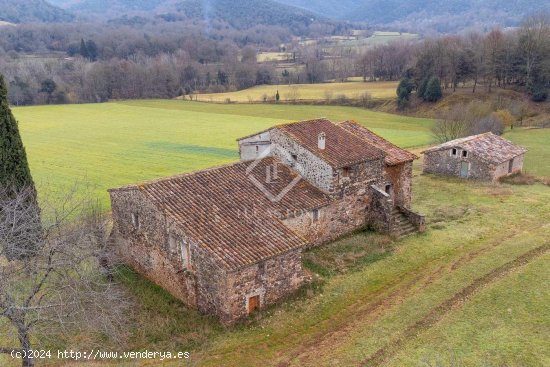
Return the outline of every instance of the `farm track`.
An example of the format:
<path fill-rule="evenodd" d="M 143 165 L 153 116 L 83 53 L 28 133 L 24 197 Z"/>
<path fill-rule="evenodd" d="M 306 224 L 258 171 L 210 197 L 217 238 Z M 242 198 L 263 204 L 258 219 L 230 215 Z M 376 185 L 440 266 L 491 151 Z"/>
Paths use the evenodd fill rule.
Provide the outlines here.
<path fill-rule="evenodd" d="M 357 310 L 345 318 L 346 321 L 327 332 L 318 333 L 310 340 L 301 344 L 297 350 L 290 352 L 285 350 L 284 362 L 278 363 L 279 367 L 291 365 L 293 361 L 301 365 L 316 356 L 324 350 L 333 350 L 340 341 L 346 338 L 353 329 L 357 327 L 358 319 L 362 322 L 373 322 L 395 307 L 400 305 L 409 297 L 423 290 L 435 281 L 444 275 L 450 273 L 471 262 L 494 249 L 498 248 L 505 240 L 511 240 L 525 232 L 547 227 L 548 224 L 531 227 L 512 234 L 506 233 L 493 240 L 485 246 L 466 253 L 448 264 L 442 265 L 430 272 L 419 274 L 408 280 L 404 284 L 396 283 L 391 285 L 392 288 L 399 287 L 387 293 L 383 291 L 377 295 L 377 300 L 366 305 L 360 300 L 348 306 L 346 310 Z M 334 319 L 324 321 L 332 324 Z"/>
<path fill-rule="evenodd" d="M 550 242 L 538 247 L 495 269 L 489 273 L 475 280 L 469 285 L 458 292 L 452 297 L 439 305 L 422 319 L 409 327 L 400 335 L 395 337 L 389 344 L 377 351 L 359 365 L 366 367 L 380 366 L 383 363 L 389 360 L 402 349 L 405 344 L 412 338 L 433 326 L 452 310 L 456 308 L 462 304 L 484 287 L 508 275 L 515 270 L 527 264 L 537 258 L 543 255 L 550 250 Z"/>

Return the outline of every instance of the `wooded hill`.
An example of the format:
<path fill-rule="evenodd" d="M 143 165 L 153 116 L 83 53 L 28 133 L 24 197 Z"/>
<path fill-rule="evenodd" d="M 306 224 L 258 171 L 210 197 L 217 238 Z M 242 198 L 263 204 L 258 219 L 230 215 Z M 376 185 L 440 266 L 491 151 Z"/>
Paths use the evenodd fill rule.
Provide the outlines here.
<path fill-rule="evenodd" d="M 64 10 L 52 5 L 44 0 L 0 0 L 0 21 L 5 21 L 13 23 L 34 22 L 62 22 L 71 21 L 74 17 L 73 15 Z"/>
<path fill-rule="evenodd" d="M 343 0 L 336 2 L 325 0 L 278 0 L 283 3 L 300 7 L 334 18 L 356 21 L 365 21 L 372 25 L 378 25 L 390 27 L 394 29 L 411 30 L 424 33 L 428 31 L 450 32 L 475 27 L 482 29 L 496 25 L 505 27 L 518 25 L 524 16 L 545 11 L 550 11 L 550 3 L 542 1 L 524 0 L 501 1 L 497 0 L 412 0 L 408 1 L 398 0 L 371 0 L 367 1 L 355 0 Z"/>

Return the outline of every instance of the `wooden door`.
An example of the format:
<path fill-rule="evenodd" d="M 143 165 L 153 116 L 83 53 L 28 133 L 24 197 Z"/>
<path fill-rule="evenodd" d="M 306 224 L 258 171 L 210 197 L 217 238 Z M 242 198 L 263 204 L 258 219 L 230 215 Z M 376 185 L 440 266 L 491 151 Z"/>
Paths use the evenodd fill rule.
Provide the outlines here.
<path fill-rule="evenodd" d="M 465 161 L 461 162 L 460 172 L 460 176 L 464 178 L 468 177 L 469 166 L 468 162 L 463 162 Z"/>
<path fill-rule="evenodd" d="M 251 313 L 258 309 L 260 305 L 259 296 L 257 295 L 249 298 L 248 308 L 248 312 Z"/>

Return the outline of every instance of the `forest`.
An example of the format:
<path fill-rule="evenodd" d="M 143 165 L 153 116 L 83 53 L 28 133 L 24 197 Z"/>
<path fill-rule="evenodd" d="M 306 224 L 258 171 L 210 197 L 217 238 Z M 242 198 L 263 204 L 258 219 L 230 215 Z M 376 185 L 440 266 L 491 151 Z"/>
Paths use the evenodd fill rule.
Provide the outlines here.
<path fill-rule="evenodd" d="M 412 79 L 414 90 L 431 77 L 436 77 L 443 89 L 454 89 L 458 86 L 468 86 L 475 92 L 481 88 L 489 92 L 494 88 L 510 88 L 526 93 L 534 101 L 546 101 L 550 84 L 550 18 L 546 15 L 526 17 L 520 27 L 510 29 L 494 28 L 487 32 L 472 31 L 462 34 L 396 41 L 364 48 L 344 45 L 329 49 L 322 41 L 311 44 L 303 42 L 292 31 L 279 26 L 261 25 L 239 30 L 220 20 L 212 21 L 206 31 L 203 23 L 149 21 L 138 26 L 113 23 L 98 28 L 97 23 L 67 24 L 26 24 L 0 28 L 0 69 L 9 83 L 10 102 L 15 105 L 99 102 L 115 99 L 169 98 L 198 93 L 227 92 L 264 84 L 318 83 L 332 80 L 345 81 L 349 78 L 360 76 L 367 81 Z M 327 36 L 352 32 L 341 24 L 312 23 L 299 33 L 310 39 L 322 39 Z M 273 62 L 259 63 L 256 56 L 260 50 L 278 51 L 282 49 L 292 55 L 294 66 L 283 69 Z"/>

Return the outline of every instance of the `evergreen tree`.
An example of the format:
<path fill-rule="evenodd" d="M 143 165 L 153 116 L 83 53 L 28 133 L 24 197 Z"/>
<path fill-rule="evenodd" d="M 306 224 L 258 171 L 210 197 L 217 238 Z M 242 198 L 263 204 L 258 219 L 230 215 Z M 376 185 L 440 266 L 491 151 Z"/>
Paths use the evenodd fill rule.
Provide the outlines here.
<path fill-rule="evenodd" d="M 410 96 L 413 89 L 413 85 L 412 81 L 408 78 L 403 78 L 400 82 L 397 88 L 396 95 L 397 93 L 398 101 L 398 108 L 400 109 L 404 109 L 407 105 L 410 99 Z"/>
<path fill-rule="evenodd" d="M 85 58 L 89 58 L 89 54 L 86 43 L 85 42 L 82 38 L 81 40 L 80 51 L 80 55 Z"/>
<path fill-rule="evenodd" d="M 426 91 L 428 83 L 430 78 L 425 78 L 420 81 L 420 82 L 417 89 L 417 96 L 420 98 L 425 99 L 424 95 Z"/>
<path fill-rule="evenodd" d="M 276 101 L 278 102 L 280 99 L 280 95 L 278 89 L 275 96 Z"/>
<path fill-rule="evenodd" d="M 27 160 L 26 153 L 22 142 L 17 123 L 8 104 L 7 89 L 3 76 L 0 74 L 0 186 L 4 188 L 15 189 L 25 188 L 34 186 Z"/>
<path fill-rule="evenodd" d="M 89 40 L 86 42 L 86 46 L 87 56 L 90 61 L 96 61 L 99 53 L 98 48 L 96 44 L 93 40 Z"/>
<path fill-rule="evenodd" d="M 11 234 L 15 240 L 0 245 L 5 246 L 4 252 L 8 260 L 19 259 L 31 256 L 41 243 L 40 212 L 36 198 L 36 192 L 28 164 L 26 153 L 22 142 L 17 123 L 8 104 L 7 88 L 3 77 L 0 73 L 0 201 L 9 202 L 22 193 L 26 200 L 16 205 L 26 214 L 22 218 L 16 217 L 10 218 L 14 213 L 6 212 L 0 207 L 0 215 L 7 215 L 10 222 L 13 222 L 13 229 Z M 18 220 L 25 222 L 18 224 Z"/>
<path fill-rule="evenodd" d="M 426 89 L 423 96 L 425 101 L 431 102 L 435 102 L 442 98 L 442 93 L 441 84 L 439 78 L 435 77 L 431 77 L 426 87 Z"/>

